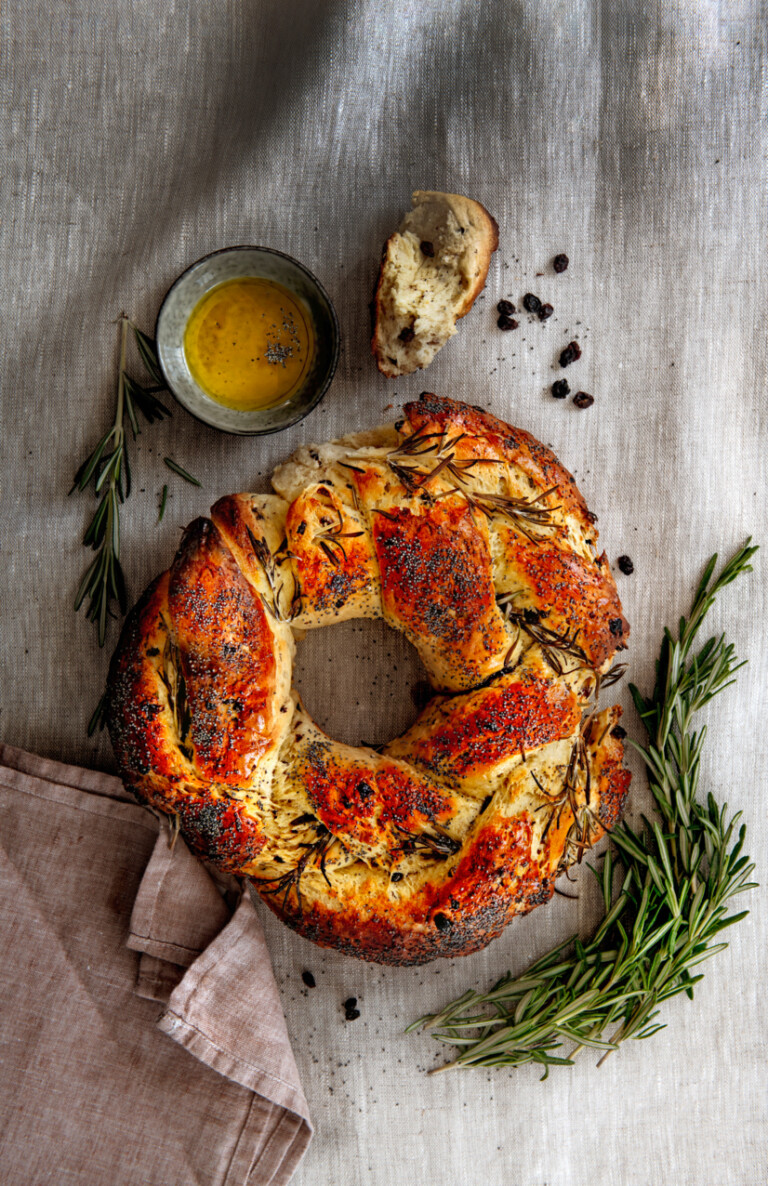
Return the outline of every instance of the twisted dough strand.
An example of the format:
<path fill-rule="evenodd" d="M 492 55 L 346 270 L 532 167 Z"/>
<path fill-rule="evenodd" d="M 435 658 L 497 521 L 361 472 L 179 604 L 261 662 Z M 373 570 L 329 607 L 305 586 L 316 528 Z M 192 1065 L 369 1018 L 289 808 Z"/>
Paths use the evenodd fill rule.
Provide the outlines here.
<path fill-rule="evenodd" d="M 466 954 L 488 943 L 512 917 L 551 897 L 556 875 L 615 823 L 628 789 L 615 707 L 582 721 L 598 678 L 629 634 L 605 557 L 597 555 L 595 523 L 571 477 L 543 445 L 476 408 L 426 394 L 396 427 L 300 451 L 273 476 L 276 495 L 229 495 L 187 530 L 171 569 L 152 584 L 127 621 L 111 666 L 108 722 L 123 778 L 140 800 L 175 816 L 193 849 L 227 870 L 250 878 L 271 908 L 303 935 L 371 960 L 418 964 L 439 955 Z M 290 687 L 295 632 L 363 615 L 383 618 L 415 644 L 439 693 L 405 734 L 378 752 L 333 742 L 312 721 Z"/>

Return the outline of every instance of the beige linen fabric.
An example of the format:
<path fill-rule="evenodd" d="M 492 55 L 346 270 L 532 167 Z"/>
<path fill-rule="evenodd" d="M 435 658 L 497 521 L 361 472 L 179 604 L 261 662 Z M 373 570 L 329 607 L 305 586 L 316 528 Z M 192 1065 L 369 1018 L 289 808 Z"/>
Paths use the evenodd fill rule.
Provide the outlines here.
<path fill-rule="evenodd" d="M 207 873 L 179 842 L 172 856 L 152 817 L 132 802 L 114 778 L 39 759 L 7 746 L 0 746 L 0 1096 L 0 1180 L 4 1186 L 73 1183 L 251 1186 L 287 1184 L 309 1141 L 311 1130 L 260 925 L 247 896 L 232 917 Z M 171 999 L 158 1021 L 157 1001 Z"/>
<path fill-rule="evenodd" d="M 731 553 L 750 533 L 765 544 L 768 354 L 766 5 L 763 0 L 440 0 L 392 4 L 363 0 L 40 0 L 4 8 L 3 332 L 3 737 L 30 750 L 93 767 L 114 769 L 107 739 L 84 736 L 107 669 L 90 624 L 69 609 L 88 557 L 79 542 L 94 505 L 90 496 L 66 496 L 73 470 L 111 421 L 117 352 L 115 318 L 124 308 L 149 330 L 168 284 L 196 257 L 231 243 L 263 243 L 297 256 L 320 277 L 337 306 L 344 340 L 338 375 L 320 407 L 292 431 L 263 439 L 225 438 L 175 410 L 171 422 L 144 428 L 132 451 L 135 490 L 123 511 L 123 556 L 132 597 L 170 561 L 183 526 L 231 490 L 266 490 L 269 473 L 298 445 L 376 424 L 425 387 L 481 404 L 554 446 L 594 509 L 631 626 L 630 677 L 647 690 L 663 626 L 685 612 L 707 556 Z M 300 1186 L 382 1186 L 413 1182 L 462 1186 L 761 1186 L 768 1178 L 766 1127 L 768 891 L 751 894 L 749 918 L 730 933 L 730 948 L 707 965 L 693 1004 L 682 998 L 665 1006 L 666 1030 L 611 1057 L 598 1072 L 590 1054 L 541 1083 L 536 1071 L 424 1075 L 446 1053 L 427 1037 L 403 1036 L 405 1024 L 472 986 L 484 986 L 593 920 L 593 887 L 583 874 L 578 902 L 559 898 L 512 927 L 482 954 L 417 970 L 369 967 L 299 940 L 258 905 L 316 1135 L 294 1181 Z M 486 204 L 501 228 L 486 292 L 428 371 L 391 382 L 378 375 L 368 352 L 368 311 L 380 250 L 417 187 L 465 192 Z M 768 879 L 766 559 L 753 575 L 727 591 L 711 620 L 750 662 L 709 714 L 701 784 L 743 811 L 761 883 Z M 409 648 L 383 627 L 351 623 L 309 636 L 298 649 L 297 677 L 311 712 L 335 736 L 378 743 L 400 731 L 414 715 L 408 687 L 420 674 Z M 498 331 L 494 302 L 529 292 L 552 302 L 556 314 L 544 325 L 525 315 L 517 332 Z M 551 398 L 549 387 L 561 375 L 596 399 L 587 412 Z M 577 334 L 584 354 L 566 373 L 557 368 L 558 351 Z M 181 483 L 162 464 L 171 455 L 201 479 L 202 490 Z M 619 687 L 631 736 L 643 738 L 626 687 Z M 635 757 L 634 815 L 647 806 Z M 550 260 L 564 250 L 572 261 L 566 274 L 554 276 Z M 342 1001 L 355 994 L 361 1017 L 345 1023 Z M 158 525 L 159 490 L 168 481 L 169 507 Z M 624 552 L 635 561 L 631 578 L 614 567 Z M 302 970 L 314 972 L 317 989 L 303 987 Z"/>

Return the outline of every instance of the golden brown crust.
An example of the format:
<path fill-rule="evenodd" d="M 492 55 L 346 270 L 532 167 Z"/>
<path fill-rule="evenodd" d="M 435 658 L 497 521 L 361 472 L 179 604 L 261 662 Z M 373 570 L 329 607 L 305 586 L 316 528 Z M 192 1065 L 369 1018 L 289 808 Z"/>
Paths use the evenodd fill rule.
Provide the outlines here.
<path fill-rule="evenodd" d="M 583 653 L 589 666 L 599 671 L 616 651 L 624 648 L 624 639 L 629 633 L 629 624 L 623 615 L 614 579 L 604 554 L 591 564 L 555 541 L 542 540 L 534 544 L 503 525 L 499 530 L 505 557 L 504 574 L 511 586 L 526 590 L 526 605 L 538 613 L 540 626 L 556 635 L 569 636 Z"/>
<path fill-rule="evenodd" d="M 218 864 L 225 872 L 238 873 L 249 867 L 264 847 L 265 837 L 259 816 L 247 803 L 234 799 L 221 787 L 198 774 L 191 760 L 184 684 L 177 658 L 170 658 L 174 645 L 169 631 L 170 611 L 168 596 L 170 573 L 166 572 L 153 582 L 127 618 L 119 646 L 112 659 L 108 678 L 110 735 L 123 780 L 135 797 L 154 809 L 175 816 L 192 850 Z"/>
<path fill-rule="evenodd" d="M 169 573 L 165 573 L 153 581 L 129 615 L 122 632 L 120 643 L 112 659 L 109 676 L 110 734 L 117 762 L 123 776 L 127 781 L 139 780 L 153 773 L 172 782 L 184 776 L 185 770 L 178 747 L 168 745 L 168 728 L 157 693 L 158 676 L 152 661 L 161 661 L 168 642 L 166 614 Z"/>
<path fill-rule="evenodd" d="M 501 614 L 495 602 L 491 559 L 486 540 L 467 503 L 461 497 L 373 513 L 373 534 L 381 578 L 383 616 L 414 643 L 437 685 L 452 690 L 474 687 L 502 667 L 509 643 Z"/>
<path fill-rule="evenodd" d="M 290 504 L 286 525 L 287 543 L 306 612 L 331 621 L 365 615 L 373 597 L 378 602 L 378 568 L 372 539 L 366 523 L 358 510 L 330 484 L 320 483 L 308 488 Z"/>
<path fill-rule="evenodd" d="M 274 721 L 275 651 L 266 611 L 212 522 L 198 519 L 187 530 L 170 573 L 168 602 L 186 688 L 190 719 L 190 741 L 193 747 L 195 764 L 200 777 L 235 786 L 249 785 L 258 759 L 268 750 Z"/>
<path fill-rule="evenodd" d="M 583 702 L 566 683 L 548 678 L 520 663 L 511 673 L 503 675 L 489 685 L 464 695 L 433 699 L 410 730 L 386 747 L 385 753 L 405 759 L 442 782 L 461 787 L 464 792 L 485 795 L 491 779 L 507 764 L 515 763 L 529 752 L 576 731 L 582 716 Z"/>
<path fill-rule="evenodd" d="M 310 940 L 360 958 L 393 965 L 422 964 L 436 958 L 472 954 L 497 937 L 516 914 L 523 914 L 552 897 L 556 872 L 545 871 L 525 855 L 531 850 L 533 827 L 530 820 L 518 818 L 501 827 L 491 824 L 477 829 L 471 849 L 454 865 L 452 878 L 437 884 L 428 883 L 420 894 L 405 901 L 390 903 L 380 894 L 367 893 L 364 885 L 354 899 L 343 900 L 334 911 L 323 909 L 317 902 L 307 903 L 301 916 L 282 910 L 274 898 L 266 900 L 272 909 L 289 925 Z"/>
<path fill-rule="evenodd" d="M 629 632 L 607 564 L 597 555 L 595 523 L 568 473 L 545 447 L 478 409 L 429 395 L 408 406 L 398 432 L 302 452 L 281 487 L 291 486 L 290 501 L 274 495 L 229 495 L 187 530 L 170 571 L 154 581 L 128 619 L 110 669 L 108 723 L 125 784 L 147 805 L 175 816 L 194 850 L 229 871 L 249 877 L 273 910 L 303 936 L 365 958 L 404 965 L 478 950 L 511 920 L 551 897 L 556 876 L 616 823 L 628 790 L 616 708 L 588 716 L 590 692 Z M 289 690 L 294 628 L 311 629 L 348 616 L 383 616 L 417 645 L 435 686 L 451 694 L 434 697 L 411 729 L 379 753 L 334 742 L 318 729 Z"/>
<path fill-rule="evenodd" d="M 462 456 L 502 458 L 521 469 L 538 491 L 556 489 L 558 503 L 588 530 L 596 519 L 589 511 L 572 475 L 559 461 L 552 451 L 525 431 L 507 424 L 478 406 L 464 404 L 424 391 L 417 402 L 406 404 L 405 409 L 411 435 L 424 435 L 431 432 L 452 432 L 457 436 L 464 433 Z"/>

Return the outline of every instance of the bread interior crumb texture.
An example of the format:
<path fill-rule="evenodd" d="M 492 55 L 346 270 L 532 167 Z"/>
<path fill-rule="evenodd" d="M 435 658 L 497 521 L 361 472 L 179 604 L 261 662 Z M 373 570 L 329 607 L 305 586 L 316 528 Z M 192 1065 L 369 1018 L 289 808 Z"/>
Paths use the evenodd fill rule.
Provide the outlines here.
<path fill-rule="evenodd" d="M 398 232 L 391 236 L 386 245 L 377 294 L 377 319 L 374 347 L 380 369 L 390 375 L 406 374 L 427 366 L 441 348 L 457 331 L 457 321 L 466 314 L 484 285 L 490 256 L 498 243 L 495 222 L 480 204 L 458 195 L 416 191 L 413 208 L 406 216 Z"/>

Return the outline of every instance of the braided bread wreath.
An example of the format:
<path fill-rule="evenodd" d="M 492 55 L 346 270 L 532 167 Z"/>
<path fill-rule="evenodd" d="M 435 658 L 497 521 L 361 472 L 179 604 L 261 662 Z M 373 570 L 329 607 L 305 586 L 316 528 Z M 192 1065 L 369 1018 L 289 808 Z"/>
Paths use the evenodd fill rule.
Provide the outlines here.
<path fill-rule="evenodd" d="M 249 878 L 276 914 L 304 937 L 362 958 L 403 966 L 476 951 L 497 936 L 512 917 L 550 899 L 557 875 L 614 825 L 622 809 L 631 775 L 623 768 L 619 706 L 585 715 L 616 650 L 623 649 L 629 630 L 605 556 L 597 555 L 595 522 L 571 476 L 545 446 L 480 409 L 425 393 L 397 424 L 318 447 L 303 447 L 273 474 L 274 495 L 228 495 L 187 529 L 171 569 L 153 582 L 127 620 L 109 672 L 108 723 L 122 777 L 139 801 L 173 815 L 192 849 L 226 871 Z M 295 632 L 357 617 L 382 617 L 416 646 L 437 693 L 408 731 L 378 752 L 334 742 L 310 719 L 290 685 Z"/>

